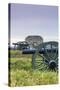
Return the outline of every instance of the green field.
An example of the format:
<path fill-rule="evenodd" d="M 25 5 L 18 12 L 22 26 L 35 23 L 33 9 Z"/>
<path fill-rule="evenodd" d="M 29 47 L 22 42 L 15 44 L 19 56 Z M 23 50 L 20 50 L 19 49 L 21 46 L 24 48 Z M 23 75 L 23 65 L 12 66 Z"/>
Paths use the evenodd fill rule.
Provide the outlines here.
<path fill-rule="evenodd" d="M 37 85 L 41 85 L 54 84 L 58 84 L 58 73 L 56 71 L 44 70 L 45 71 L 40 70 L 36 69 L 38 70 L 33 70 L 32 67 L 32 63 L 31 65 L 32 59 L 31 60 L 32 56 L 33 55 L 23 55 L 22 56 L 21 51 L 15 50 L 11 50 L 10 53 L 10 60 L 9 58 L 10 62 L 10 71 L 9 69 L 10 73 L 9 71 L 10 77 L 9 76 L 10 81 L 9 84 L 11 87 L 18 86 L 31 86 L 35 85 L 33 86 Z"/>

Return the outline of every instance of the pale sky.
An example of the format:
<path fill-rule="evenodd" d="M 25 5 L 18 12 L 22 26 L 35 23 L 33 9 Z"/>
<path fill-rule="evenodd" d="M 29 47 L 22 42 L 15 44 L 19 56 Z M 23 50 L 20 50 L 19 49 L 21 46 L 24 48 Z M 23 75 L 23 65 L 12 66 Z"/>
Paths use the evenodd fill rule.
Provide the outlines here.
<path fill-rule="evenodd" d="M 24 41 L 25 37 L 27 37 L 29 35 L 39 35 L 43 37 L 44 41 L 54 41 L 52 40 L 57 41 L 58 39 L 58 7 L 56 6 L 52 6 L 40 5 L 36 5 L 22 4 L 11 4 L 11 41 L 14 42 L 20 41 Z"/>

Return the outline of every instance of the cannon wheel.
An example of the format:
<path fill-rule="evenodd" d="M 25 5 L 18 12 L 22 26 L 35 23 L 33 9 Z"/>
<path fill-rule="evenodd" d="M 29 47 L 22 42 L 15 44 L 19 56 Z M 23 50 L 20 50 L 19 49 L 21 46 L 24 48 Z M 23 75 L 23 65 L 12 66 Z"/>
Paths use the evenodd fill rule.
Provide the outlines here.
<path fill-rule="evenodd" d="M 49 63 L 52 59 L 53 60 L 57 63 L 57 68 L 58 66 L 58 43 L 56 42 L 51 42 L 53 41 L 49 42 L 46 42 L 39 45 L 36 52 L 35 53 L 34 55 L 33 53 L 32 60 L 32 65 L 34 69 L 45 70 L 45 69 L 49 69 Z M 42 54 L 39 53 L 39 50 L 41 50 L 44 49 L 44 53 Z M 53 49 L 55 49 L 55 52 L 53 52 Z M 49 48 L 51 51 L 49 53 Z"/>

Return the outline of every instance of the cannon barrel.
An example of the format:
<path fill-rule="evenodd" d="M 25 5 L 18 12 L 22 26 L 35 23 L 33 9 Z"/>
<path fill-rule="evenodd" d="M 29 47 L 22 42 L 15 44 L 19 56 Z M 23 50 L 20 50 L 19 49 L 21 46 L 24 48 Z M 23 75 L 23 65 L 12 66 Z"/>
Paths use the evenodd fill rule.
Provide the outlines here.
<path fill-rule="evenodd" d="M 38 49 L 24 49 L 22 52 L 22 54 L 34 54 L 37 50 Z M 38 50 L 39 52 L 40 54 L 44 54 L 45 52 L 46 51 L 51 52 L 51 49 L 46 49 L 42 48 Z M 57 49 L 52 49 L 53 52 L 57 51 L 55 50 Z"/>
<path fill-rule="evenodd" d="M 37 51 L 35 49 L 33 50 L 28 49 L 24 49 L 22 52 L 22 54 L 33 54 Z"/>

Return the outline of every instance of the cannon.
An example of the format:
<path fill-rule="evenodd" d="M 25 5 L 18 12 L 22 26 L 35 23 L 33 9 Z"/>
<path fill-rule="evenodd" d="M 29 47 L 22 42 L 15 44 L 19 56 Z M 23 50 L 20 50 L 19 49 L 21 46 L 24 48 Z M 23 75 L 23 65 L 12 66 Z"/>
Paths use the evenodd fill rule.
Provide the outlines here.
<path fill-rule="evenodd" d="M 54 41 L 48 41 L 50 42 L 45 42 L 41 44 L 36 48 L 28 49 L 24 49 L 22 52 L 22 54 L 32 54 L 32 67 L 33 69 L 46 70 L 44 69 L 57 70 L 58 68 L 58 42 Z"/>

